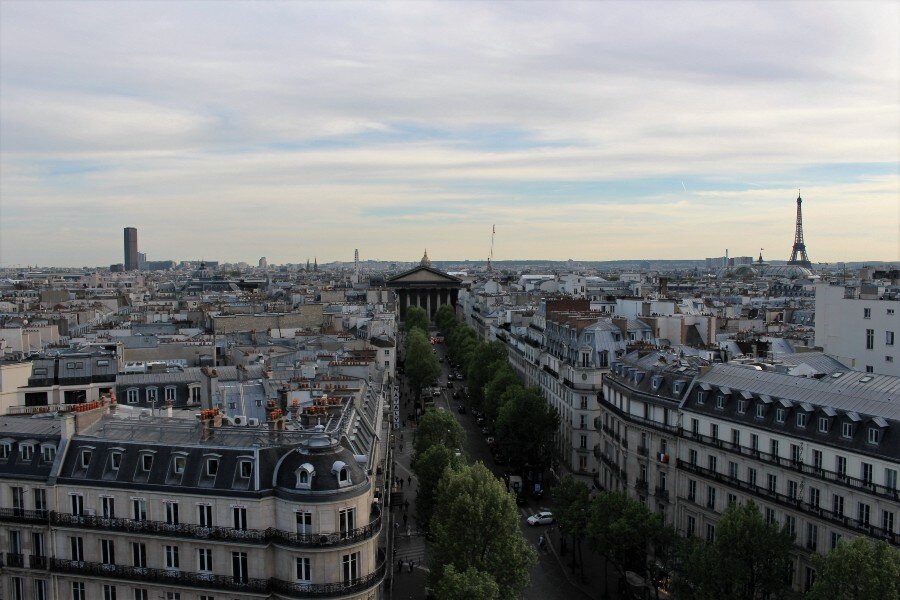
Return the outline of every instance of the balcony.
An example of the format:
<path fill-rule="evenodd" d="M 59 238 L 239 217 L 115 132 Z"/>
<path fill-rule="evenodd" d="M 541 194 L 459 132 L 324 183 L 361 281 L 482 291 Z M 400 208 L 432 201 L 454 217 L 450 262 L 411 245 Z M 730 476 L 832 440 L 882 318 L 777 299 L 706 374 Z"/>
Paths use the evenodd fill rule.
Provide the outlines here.
<path fill-rule="evenodd" d="M 638 454 L 645 457 L 649 455 L 649 448 L 646 446 L 638 446 L 637 449 Z"/>
<path fill-rule="evenodd" d="M 29 567 L 32 569 L 48 569 L 48 557 L 44 556 L 35 555 L 31 554 L 33 555 L 29 555 Z"/>
<path fill-rule="evenodd" d="M 900 546 L 900 534 L 885 530 L 870 524 L 865 524 L 841 514 L 826 510 L 817 505 L 811 504 L 798 498 L 779 493 L 757 485 L 746 482 L 732 476 L 707 469 L 678 459 L 677 467 L 715 481 L 732 488 L 739 489 L 756 496 L 776 502 L 780 505 L 812 515 L 842 527 L 860 532 L 871 537 L 883 539 L 896 546 Z"/>
<path fill-rule="evenodd" d="M 648 481 L 639 479 L 635 481 L 635 489 L 638 491 L 642 491 L 646 493 L 648 490 Z"/>
<path fill-rule="evenodd" d="M 271 528 L 265 530 L 239 529 L 224 527 L 204 527 L 192 524 L 172 524 L 156 521 L 113 518 L 52 512 L 49 521 L 58 526 L 154 535 L 256 544 L 278 543 L 298 547 L 319 547 L 328 546 L 335 547 L 352 544 L 371 538 L 379 532 L 381 527 L 381 515 L 377 516 L 367 525 L 345 532 L 298 534 Z"/>
<path fill-rule="evenodd" d="M 49 511 L 43 510 L 28 510 L 17 508 L 0 508 L 0 522 L 13 522 L 39 524 L 47 524 Z"/>
<path fill-rule="evenodd" d="M 669 491 L 665 488 L 658 486 L 656 486 L 654 494 L 657 498 L 663 500 L 667 502 L 669 501 Z"/>
<path fill-rule="evenodd" d="M 317 598 L 340 597 L 366 591 L 380 584 L 384 577 L 386 569 L 384 550 L 379 550 L 378 563 L 374 571 L 367 575 L 342 582 L 328 583 L 296 583 L 273 578 L 267 579 L 249 578 L 165 569 L 144 568 L 80 561 L 50 559 L 50 570 L 55 573 L 118 579 L 130 581 L 145 582 L 171 586 L 233 591 L 246 593 L 269 594 L 273 592 L 298 598 Z"/>
<path fill-rule="evenodd" d="M 692 439 L 705 445 L 724 449 L 733 453 L 783 467 L 827 481 L 840 484 L 846 487 L 887 498 L 896 502 L 900 500 L 900 490 L 872 483 L 862 479 L 850 477 L 845 474 L 827 470 L 785 457 L 775 455 L 753 448 L 742 446 L 733 442 L 724 442 L 709 436 L 684 430 L 682 434 L 685 438 Z"/>
<path fill-rule="evenodd" d="M 242 578 L 212 574 L 188 572 L 171 569 L 160 569 L 136 567 L 81 561 L 64 560 L 52 558 L 50 562 L 50 570 L 56 573 L 101 577 L 153 583 L 181 587 L 189 587 L 255 593 L 268 593 L 271 587 L 269 579 Z"/>
<path fill-rule="evenodd" d="M 6 553 L 6 566 L 14 568 L 24 568 L 24 555 L 21 553 Z"/>

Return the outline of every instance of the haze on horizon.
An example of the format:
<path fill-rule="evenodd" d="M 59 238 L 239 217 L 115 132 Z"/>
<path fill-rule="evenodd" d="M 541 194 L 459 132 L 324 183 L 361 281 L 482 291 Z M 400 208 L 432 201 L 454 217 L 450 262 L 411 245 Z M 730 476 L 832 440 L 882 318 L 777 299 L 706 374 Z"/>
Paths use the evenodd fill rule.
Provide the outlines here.
<path fill-rule="evenodd" d="M 122 261 L 122 227 L 138 227 L 140 246 L 150 260 L 201 258 L 252 262 L 264 255 L 272 263 L 349 260 L 357 247 L 362 259 L 417 260 L 426 246 L 432 260 L 487 258 L 492 224 L 497 226 L 496 259 L 534 258 L 587 260 L 693 258 L 729 254 L 789 258 L 797 190 L 802 190 L 807 249 L 813 262 L 900 259 L 900 4 L 893 2 L 617 2 L 159 3 L 41 2 L 4 0 L 0 14 L 0 264 L 103 265 Z"/>

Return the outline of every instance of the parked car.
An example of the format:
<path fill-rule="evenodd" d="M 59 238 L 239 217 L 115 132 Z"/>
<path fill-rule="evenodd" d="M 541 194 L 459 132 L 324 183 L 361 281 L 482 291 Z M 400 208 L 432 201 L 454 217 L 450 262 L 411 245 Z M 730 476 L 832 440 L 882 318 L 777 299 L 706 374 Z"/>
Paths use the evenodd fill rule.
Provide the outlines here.
<path fill-rule="evenodd" d="M 432 394 L 433 397 L 438 397 L 441 395 L 441 391 L 440 388 L 434 388 Z"/>
<path fill-rule="evenodd" d="M 542 511 L 530 516 L 527 520 L 528 524 L 533 526 L 542 525 L 548 525 L 553 523 L 554 519 L 552 513 L 548 511 Z"/>
<path fill-rule="evenodd" d="M 488 436 L 486 439 L 486 443 L 490 446 L 494 446 L 496 443 L 496 439 L 492 436 Z"/>

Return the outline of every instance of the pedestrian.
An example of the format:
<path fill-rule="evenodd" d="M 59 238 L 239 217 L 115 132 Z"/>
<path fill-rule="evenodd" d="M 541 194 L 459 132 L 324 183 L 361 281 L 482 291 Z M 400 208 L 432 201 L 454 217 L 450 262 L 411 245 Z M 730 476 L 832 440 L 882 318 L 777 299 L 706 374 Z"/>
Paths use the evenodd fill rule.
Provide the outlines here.
<path fill-rule="evenodd" d="M 403 520 L 404 526 L 407 526 L 408 517 L 407 514 L 404 513 L 403 516 Z"/>
<path fill-rule="evenodd" d="M 399 521 L 395 521 L 395 525 L 394 523 L 395 528 L 395 532 L 399 532 L 399 528 L 400 526 Z"/>
<path fill-rule="evenodd" d="M 413 560 L 409 560 L 408 564 L 409 572 L 411 573 L 413 572 L 414 562 Z"/>
<path fill-rule="evenodd" d="M 400 559 L 398 561 L 398 572 L 402 573 L 403 565 L 403 561 L 404 560 Z"/>
<path fill-rule="evenodd" d="M 407 480 L 408 485 L 411 485 L 411 476 L 409 476 L 408 475 Z"/>
<path fill-rule="evenodd" d="M 545 540 L 543 535 L 540 535 L 538 541 L 538 547 L 542 552 L 545 548 Z"/>

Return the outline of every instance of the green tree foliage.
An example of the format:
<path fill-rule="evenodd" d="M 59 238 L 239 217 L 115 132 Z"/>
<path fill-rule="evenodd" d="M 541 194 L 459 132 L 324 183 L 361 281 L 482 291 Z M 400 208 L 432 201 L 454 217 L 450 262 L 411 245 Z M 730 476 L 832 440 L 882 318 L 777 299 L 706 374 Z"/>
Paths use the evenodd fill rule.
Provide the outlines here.
<path fill-rule="evenodd" d="M 496 424 L 497 441 L 513 467 L 521 468 L 527 465 L 540 469 L 548 468 L 552 455 L 553 439 L 559 424 L 559 417 L 556 410 L 547 403 L 537 388 L 523 388 L 514 386 L 507 389 L 503 397 Z"/>
<path fill-rule="evenodd" d="M 440 376 L 441 372 L 439 361 L 433 352 L 433 348 L 425 333 L 420 329 L 416 328 L 407 333 L 405 355 L 405 372 L 410 386 L 415 392 L 417 400 L 423 388 L 429 385 Z"/>
<path fill-rule="evenodd" d="M 647 554 L 663 552 L 666 545 L 673 543 L 675 535 L 673 530 L 665 524 L 661 515 L 650 511 L 643 504 L 632 499 L 624 492 L 604 492 L 599 494 L 591 501 L 588 513 L 587 535 L 592 547 L 612 563 L 622 577 L 627 570 L 646 574 Z"/>
<path fill-rule="evenodd" d="M 464 430 L 451 413 L 441 410 L 427 410 L 420 421 L 416 434 L 414 448 L 416 456 L 414 462 L 433 446 L 442 445 L 450 449 L 455 449 L 460 446 L 464 436 Z"/>
<path fill-rule="evenodd" d="M 417 476 L 416 511 L 417 523 L 421 529 L 427 530 L 434 512 L 435 496 L 439 482 L 448 468 L 453 469 L 459 468 L 463 460 L 455 455 L 455 450 L 441 444 L 433 444 L 422 453 L 415 456 L 412 467 Z"/>
<path fill-rule="evenodd" d="M 461 323 L 452 330 L 446 339 L 449 357 L 453 361 L 461 364 L 463 369 L 467 371 L 470 363 L 471 355 L 478 343 L 476 332 L 470 327 Z"/>
<path fill-rule="evenodd" d="M 482 408 L 488 421 L 492 423 L 496 421 L 502 401 L 503 394 L 512 386 L 522 387 L 519 379 L 511 369 L 508 364 L 504 364 L 502 368 L 498 370 L 484 388 L 484 396 L 482 404 Z"/>
<path fill-rule="evenodd" d="M 484 387 L 498 371 L 508 364 L 506 347 L 500 342 L 493 342 L 479 343 L 472 352 L 468 367 L 468 385 L 471 400 L 474 406 L 482 406 Z"/>
<path fill-rule="evenodd" d="M 824 556 L 817 556 L 813 558 L 817 573 L 816 580 L 810 592 L 805 595 L 806 600 L 881 600 L 889 598 L 900 598 L 900 551 L 882 540 L 875 543 L 863 537 L 859 537 L 848 543 L 841 540 L 835 549 Z"/>
<path fill-rule="evenodd" d="M 427 335 L 429 328 L 429 320 L 426 311 L 420 307 L 411 306 L 406 309 L 404 320 L 405 331 L 410 332 L 415 328 L 422 330 Z"/>
<path fill-rule="evenodd" d="M 499 588 L 496 582 L 490 575 L 471 567 L 462 572 L 458 572 L 452 564 L 444 567 L 442 576 L 435 590 L 436 600 L 498 600 L 500 596 Z"/>
<path fill-rule="evenodd" d="M 576 480 L 570 475 L 566 475 L 552 493 L 555 504 L 554 515 L 562 533 L 571 537 L 573 541 L 574 550 L 573 555 L 573 563 L 578 557 L 583 568 L 583 558 L 581 552 L 581 543 L 587 531 L 588 515 L 590 501 L 589 494 L 590 490 L 584 482 Z"/>
<path fill-rule="evenodd" d="M 786 575 L 791 566 L 791 555 L 793 548 L 793 538 L 786 530 L 765 521 L 758 508 L 752 501 L 744 504 L 732 504 L 725 512 L 717 525 L 715 538 L 710 548 L 704 549 L 694 544 L 682 549 L 678 559 L 678 570 L 676 584 L 679 596 L 687 599 L 728 598 L 755 600 L 778 594 L 787 588 Z M 712 577 L 703 571 L 714 563 L 716 576 Z"/>
<path fill-rule="evenodd" d="M 437 502 L 431 524 L 431 531 L 435 537 L 431 569 L 432 586 L 438 587 L 446 566 L 452 565 L 457 573 L 473 568 L 490 576 L 498 587 L 500 600 L 514 600 L 529 583 L 530 569 L 536 560 L 535 552 L 524 538 L 519 527 L 519 515 L 512 496 L 505 490 L 505 486 L 481 463 L 455 470 L 447 470 L 438 487 Z"/>
<path fill-rule="evenodd" d="M 458 324 L 456 313 L 454 308 L 450 305 L 443 305 L 435 312 L 435 323 L 446 339 L 453 330 Z"/>

